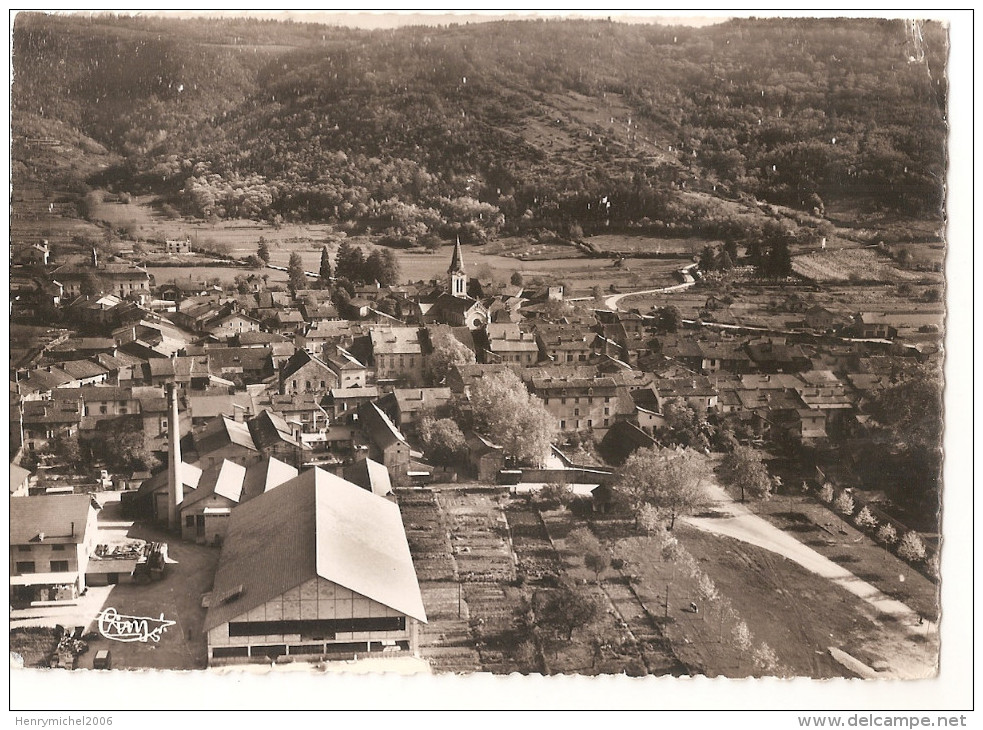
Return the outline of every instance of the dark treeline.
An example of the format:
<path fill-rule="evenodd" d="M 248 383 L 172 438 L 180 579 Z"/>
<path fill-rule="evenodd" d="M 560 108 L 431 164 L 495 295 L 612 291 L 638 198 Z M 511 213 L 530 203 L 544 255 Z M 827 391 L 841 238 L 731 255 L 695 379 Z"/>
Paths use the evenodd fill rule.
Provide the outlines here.
<path fill-rule="evenodd" d="M 739 20 L 699 29 L 583 21 L 521 21 L 366 32 L 320 25 L 251 20 L 17 15 L 14 30 L 14 159 L 29 154 L 16 144 L 54 118 L 124 156 L 121 164 L 86 182 L 133 192 L 152 190 L 188 216 L 346 222 L 410 245 L 429 235 L 456 235 L 473 242 L 503 230 L 549 228 L 561 232 L 633 227 L 673 228 L 678 234 L 733 227 L 681 192 L 685 189 L 712 190 L 725 197 L 750 196 L 817 214 L 832 201 L 855 200 L 870 209 L 929 216 L 939 213 L 945 166 L 945 34 L 941 25 L 874 20 Z M 558 112 L 557 99 L 574 95 L 601 110 L 614 96 L 631 110 L 631 123 L 589 124 Z M 554 120 L 579 144 L 556 151 L 522 130 L 530 119 Z"/>

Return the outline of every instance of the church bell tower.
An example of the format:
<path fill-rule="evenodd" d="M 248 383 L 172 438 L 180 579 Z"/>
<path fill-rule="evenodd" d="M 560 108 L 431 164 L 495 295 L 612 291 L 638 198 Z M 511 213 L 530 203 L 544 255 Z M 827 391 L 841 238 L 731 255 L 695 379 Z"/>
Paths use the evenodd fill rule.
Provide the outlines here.
<path fill-rule="evenodd" d="M 456 241 L 452 259 L 448 270 L 449 286 L 449 293 L 453 296 L 462 298 L 467 297 L 467 275 L 464 270 L 463 260 L 459 236 Z"/>

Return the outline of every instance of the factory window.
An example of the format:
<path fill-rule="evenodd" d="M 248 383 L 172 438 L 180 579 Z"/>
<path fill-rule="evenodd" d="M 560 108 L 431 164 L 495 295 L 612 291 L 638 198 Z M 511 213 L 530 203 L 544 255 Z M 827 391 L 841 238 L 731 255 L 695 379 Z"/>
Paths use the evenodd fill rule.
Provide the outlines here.
<path fill-rule="evenodd" d="M 212 656 L 215 658 L 244 657 L 249 656 L 248 647 L 213 647 L 212 652 Z"/>
<path fill-rule="evenodd" d="M 67 572 L 69 569 L 69 562 L 66 560 L 54 560 L 50 562 L 50 568 L 51 572 Z"/>
<path fill-rule="evenodd" d="M 185 527 L 195 527 L 195 520 L 194 515 L 187 515 L 185 518 Z"/>
<path fill-rule="evenodd" d="M 393 617 L 337 619 L 303 620 L 257 621 L 234 622 L 229 624 L 229 636 L 244 636 L 292 634 L 330 638 L 339 633 L 378 631 L 403 631 L 406 627 L 405 616 Z"/>
<path fill-rule="evenodd" d="M 566 422 L 565 420 L 561 420 L 560 422 L 560 426 L 561 430 L 565 430 L 566 426 Z"/>
<path fill-rule="evenodd" d="M 66 547 L 64 544 L 54 544 L 50 547 L 52 551 L 64 551 Z"/>
<path fill-rule="evenodd" d="M 16 549 L 20 552 L 30 552 L 31 550 L 31 546 L 27 545 L 18 545 Z"/>
<path fill-rule="evenodd" d="M 17 562 L 15 567 L 18 574 L 29 573 L 35 573 L 35 563 L 32 561 L 25 561 L 23 562 Z"/>

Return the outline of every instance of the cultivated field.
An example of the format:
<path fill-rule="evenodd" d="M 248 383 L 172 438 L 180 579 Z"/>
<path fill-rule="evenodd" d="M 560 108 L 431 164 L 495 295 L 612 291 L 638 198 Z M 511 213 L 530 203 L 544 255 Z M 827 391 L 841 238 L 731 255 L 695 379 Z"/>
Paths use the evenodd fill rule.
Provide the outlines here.
<path fill-rule="evenodd" d="M 870 249 L 849 249 L 814 253 L 794 257 L 792 266 L 794 273 L 807 279 L 819 282 L 871 281 L 882 282 L 914 282 L 922 280 L 926 274 L 903 270 L 890 260 Z"/>

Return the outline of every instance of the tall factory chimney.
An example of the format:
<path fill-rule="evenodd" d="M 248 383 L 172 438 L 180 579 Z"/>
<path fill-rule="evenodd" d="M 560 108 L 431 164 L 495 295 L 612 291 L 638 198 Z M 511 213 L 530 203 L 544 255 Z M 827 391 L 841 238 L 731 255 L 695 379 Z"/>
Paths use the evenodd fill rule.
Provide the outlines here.
<path fill-rule="evenodd" d="M 180 440 L 180 432 L 177 385 L 172 383 L 166 386 L 169 405 L 168 432 L 169 446 L 168 473 L 168 527 L 171 531 L 180 529 L 180 517 L 177 507 L 183 500 L 183 486 L 180 470 L 181 457 Z"/>

